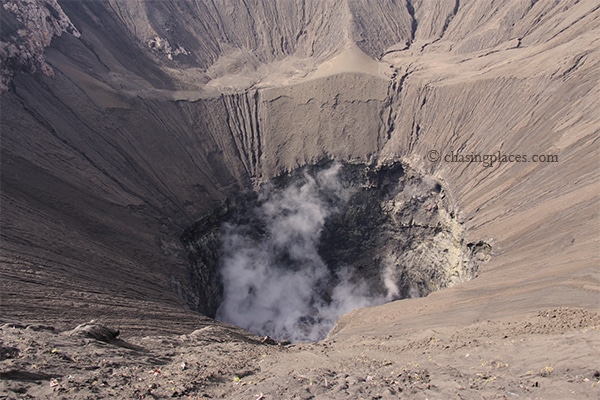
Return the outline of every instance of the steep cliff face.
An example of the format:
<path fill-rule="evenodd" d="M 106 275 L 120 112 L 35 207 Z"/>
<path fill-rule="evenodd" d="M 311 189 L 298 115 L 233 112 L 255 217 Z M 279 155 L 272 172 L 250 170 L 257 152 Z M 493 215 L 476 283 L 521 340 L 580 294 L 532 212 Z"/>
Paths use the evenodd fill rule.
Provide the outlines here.
<path fill-rule="evenodd" d="M 598 6 L 592 1 L 523 2 L 519 1 L 446 1 L 372 2 L 335 0 L 307 2 L 103 1 L 40 1 L 2 3 L 3 76 L 14 79 L 2 97 L 2 300 L 6 318 L 38 319 L 39 308 L 65 323 L 94 314 L 109 316 L 125 326 L 139 327 L 144 318 L 169 321 L 169 329 L 178 330 L 195 321 L 176 317 L 192 284 L 185 252 L 178 240 L 182 231 L 219 206 L 234 193 L 287 171 L 328 158 L 357 162 L 401 161 L 444 182 L 451 204 L 466 228 L 467 240 L 492 240 L 496 254 L 478 279 L 456 291 L 446 291 L 447 306 L 486 291 L 490 297 L 467 314 L 501 312 L 507 284 L 499 278 L 511 275 L 518 293 L 534 286 L 547 295 L 554 286 L 580 295 L 560 298 L 566 304 L 592 302 L 580 283 L 591 277 L 597 243 L 598 76 Z M 450 153 L 490 155 L 499 151 L 504 154 L 558 156 L 558 162 L 497 163 L 492 167 L 443 159 Z M 539 303 L 552 303 L 550 296 L 542 295 Z M 522 309 L 534 307 L 522 296 Z M 344 325 L 360 329 L 361 321 Z"/>

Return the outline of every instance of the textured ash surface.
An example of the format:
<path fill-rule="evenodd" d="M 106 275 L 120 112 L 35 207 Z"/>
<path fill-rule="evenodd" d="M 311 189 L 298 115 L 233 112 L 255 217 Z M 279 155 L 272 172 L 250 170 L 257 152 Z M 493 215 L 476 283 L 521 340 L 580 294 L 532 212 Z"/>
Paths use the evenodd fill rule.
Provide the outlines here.
<path fill-rule="evenodd" d="M 105 398 L 160 398 L 303 399 L 322 398 L 326 399 L 359 398 L 367 399 L 484 398 L 597 398 L 600 375 L 593 351 L 599 344 L 600 315 L 579 309 L 558 308 L 532 314 L 522 319 L 506 319 L 476 323 L 464 328 L 406 329 L 401 331 L 333 338 L 313 344 L 280 345 L 262 343 L 260 339 L 220 325 L 211 324 L 185 335 L 131 337 L 106 343 L 68 332 L 59 333 L 46 326 L 5 325 L 0 328 L 2 335 L 0 386 L 4 398 L 67 398 L 82 399 Z M 101 325 L 87 324 L 95 329 L 101 329 Z"/>

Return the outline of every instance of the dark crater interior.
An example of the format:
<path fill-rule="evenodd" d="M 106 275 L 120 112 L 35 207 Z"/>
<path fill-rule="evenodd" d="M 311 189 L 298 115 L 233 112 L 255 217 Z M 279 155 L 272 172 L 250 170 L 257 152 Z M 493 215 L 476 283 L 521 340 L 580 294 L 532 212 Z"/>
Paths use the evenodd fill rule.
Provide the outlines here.
<path fill-rule="evenodd" d="M 400 162 L 377 166 L 327 161 L 292 171 L 227 200 L 222 206 L 187 229 L 181 237 L 188 251 L 194 291 L 186 294 L 189 305 L 201 313 L 251 330 L 259 334 L 295 341 L 318 340 L 325 336 L 340 315 L 352 309 L 405 298 L 426 296 L 433 291 L 469 280 L 476 276 L 479 264 L 488 260 L 492 248 L 486 242 L 464 243 L 462 229 L 442 184 L 430 176 L 423 176 Z"/>

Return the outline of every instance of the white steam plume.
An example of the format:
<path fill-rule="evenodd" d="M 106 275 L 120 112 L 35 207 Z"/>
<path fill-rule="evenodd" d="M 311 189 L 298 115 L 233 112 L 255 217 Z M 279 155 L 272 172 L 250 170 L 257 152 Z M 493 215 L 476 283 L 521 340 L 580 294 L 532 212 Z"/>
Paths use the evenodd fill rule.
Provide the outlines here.
<path fill-rule="evenodd" d="M 338 211 L 349 200 L 351 189 L 345 188 L 339 178 L 340 165 L 336 164 L 312 176 L 306 173 L 302 181 L 281 190 L 271 189 L 261 193 L 259 199 L 260 205 L 253 211 L 265 226 L 265 232 L 258 238 L 255 230 L 248 226 L 224 224 L 221 254 L 221 271 L 224 288 L 223 301 L 217 312 L 216 319 L 249 329 L 257 334 L 295 341 L 315 341 L 323 338 L 331 328 L 339 316 L 353 309 L 382 303 L 386 301 L 386 297 L 370 295 L 364 282 L 350 282 L 350 274 L 345 268 L 333 275 L 318 253 L 320 236 L 328 216 Z M 335 287 L 330 288 L 331 282 L 336 282 Z"/>

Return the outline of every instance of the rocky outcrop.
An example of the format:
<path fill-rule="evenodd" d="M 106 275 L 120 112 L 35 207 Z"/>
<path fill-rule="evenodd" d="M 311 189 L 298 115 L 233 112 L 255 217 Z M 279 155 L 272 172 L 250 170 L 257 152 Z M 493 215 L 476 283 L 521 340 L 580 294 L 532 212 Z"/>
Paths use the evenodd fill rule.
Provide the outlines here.
<path fill-rule="evenodd" d="M 96 322 L 97 321 L 92 320 L 92 321 L 78 325 L 72 330 L 65 333 L 70 336 L 75 336 L 87 338 L 91 338 L 103 342 L 110 343 L 116 340 L 120 333 L 119 330 L 108 327 Z"/>
<path fill-rule="evenodd" d="M 2 65 L 0 72 L 0 93 L 6 92 L 11 79 L 15 72 L 26 72 L 31 73 L 40 72 L 48 76 L 53 76 L 54 72 L 50 65 L 46 61 L 44 53 L 45 48 L 50 45 L 53 38 L 67 32 L 79 38 L 80 34 L 56 0 L 4 0 L 2 4 L 1 23 L 2 40 L 0 44 L 0 61 Z"/>

